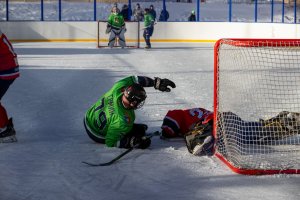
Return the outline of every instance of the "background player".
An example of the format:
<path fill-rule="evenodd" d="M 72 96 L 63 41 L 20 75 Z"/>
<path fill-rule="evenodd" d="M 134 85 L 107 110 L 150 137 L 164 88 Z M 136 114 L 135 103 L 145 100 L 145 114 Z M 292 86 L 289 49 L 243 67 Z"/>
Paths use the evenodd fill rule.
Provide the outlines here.
<path fill-rule="evenodd" d="M 13 126 L 12 118 L 8 119 L 7 113 L 1 102 L 2 97 L 3 97 L 10 86 L 19 75 L 19 67 L 17 59 L 17 54 L 15 53 L 13 48 L 11 44 L 4 33 L 0 30 L 0 142 L 13 142 L 17 141 L 16 136 L 15 137 L 16 134 L 15 130 Z"/>
<path fill-rule="evenodd" d="M 108 19 L 108 22 L 106 32 L 107 34 L 110 33 L 109 41 L 108 46 L 112 48 L 115 44 L 116 37 L 117 38 L 120 45 L 122 48 L 126 47 L 125 36 L 126 35 L 124 35 L 126 31 L 124 19 L 122 15 L 120 14 L 120 10 L 115 6 L 114 6 Z"/>
<path fill-rule="evenodd" d="M 143 36 L 145 40 L 146 44 L 146 47 L 144 48 L 148 49 L 152 47 L 151 46 L 150 37 L 152 36 L 154 29 L 154 22 L 155 24 L 153 17 L 150 13 L 150 9 L 149 8 L 145 8 L 144 13 L 144 28 L 145 26 Z"/>

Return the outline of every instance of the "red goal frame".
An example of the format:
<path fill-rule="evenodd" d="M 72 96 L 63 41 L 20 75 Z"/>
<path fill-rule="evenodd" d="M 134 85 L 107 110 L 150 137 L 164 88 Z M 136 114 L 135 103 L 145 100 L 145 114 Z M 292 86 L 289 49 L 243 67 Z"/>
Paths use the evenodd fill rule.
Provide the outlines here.
<path fill-rule="evenodd" d="M 217 116 L 218 110 L 218 91 L 219 87 L 218 83 L 219 69 L 219 48 L 221 44 L 227 44 L 242 47 L 284 47 L 288 46 L 293 47 L 300 47 L 300 39 L 252 39 L 242 38 L 244 39 L 232 38 L 234 39 L 228 38 L 230 39 L 221 39 L 216 42 L 214 46 L 214 94 L 213 92 L 214 100 L 214 122 L 213 135 L 217 140 L 217 133 L 218 129 L 217 125 L 218 115 Z M 228 166 L 231 170 L 237 173 L 247 175 L 259 175 L 282 174 L 300 174 L 300 169 L 281 169 L 283 170 L 277 169 L 248 169 L 240 168 L 235 166 L 225 157 L 217 151 L 217 147 L 215 145 L 215 156 Z"/>

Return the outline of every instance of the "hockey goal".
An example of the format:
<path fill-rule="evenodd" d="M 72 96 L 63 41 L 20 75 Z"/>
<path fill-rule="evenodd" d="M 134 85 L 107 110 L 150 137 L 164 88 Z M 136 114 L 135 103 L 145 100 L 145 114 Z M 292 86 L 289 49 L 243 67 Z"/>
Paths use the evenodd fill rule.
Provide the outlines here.
<path fill-rule="evenodd" d="M 140 22 L 131 21 L 127 21 L 126 23 L 125 21 L 126 27 L 125 38 L 126 42 L 126 46 L 130 48 L 139 48 L 140 44 Z M 107 22 L 108 21 L 103 21 L 99 20 L 97 24 L 97 47 L 99 48 L 108 47 L 108 43 L 109 35 L 111 34 L 106 34 Z M 117 38 L 115 46 L 118 47 L 119 47 L 118 40 Z"/>
<path fill-rule="evenodd" d="M 234 171 L 238 173 L 251 175 L 284 173 L 291 174 L 300 174 L 300 55 L 300 40 L 284 39 L 222 39 L 216 42 L 214 50 L 214 135 L 217 139 L 215 150 L 215 155 Z"/>

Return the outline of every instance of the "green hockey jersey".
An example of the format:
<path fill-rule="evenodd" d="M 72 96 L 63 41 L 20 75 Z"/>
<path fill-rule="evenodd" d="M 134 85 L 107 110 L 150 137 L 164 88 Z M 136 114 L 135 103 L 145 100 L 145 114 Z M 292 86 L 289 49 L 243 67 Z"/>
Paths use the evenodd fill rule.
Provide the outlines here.
<path fill-rule="evenodd" d="M 144 26 L 147 28 L 151 26 L 153 26 L 154 20 L 151 14 L 149 13 L 148 13 L 144 15 Z"/>
<path fill-rule="evenodd" d="M 125 25 L 124 19 L 122 15 L 118 13 L 111 13 L 109 16 L 108 20 L 108 24 L 114 28 L 120 29 L 121 28 Z"/>
<path fill-rule="evenodd" d="M 100 98 L 94 105 L 90 107 L 86 113 L 86 124 L 94 135 L 99 137 L 104 137 L 106 145 L 110 147 L 117 146 L 121 138 L 131 131 L 133 124 L 135 120 L 135 115 L 134 110 L 130 109 L 125 109 L 123 105 L 121 100 L 123 93 L 124 89 L 128 86 L 132 85 L 133 83 L 137 83 L 137 77 L 133 76 L 129 76 L 115 83 L 111 89 L 102 96 Z"/>

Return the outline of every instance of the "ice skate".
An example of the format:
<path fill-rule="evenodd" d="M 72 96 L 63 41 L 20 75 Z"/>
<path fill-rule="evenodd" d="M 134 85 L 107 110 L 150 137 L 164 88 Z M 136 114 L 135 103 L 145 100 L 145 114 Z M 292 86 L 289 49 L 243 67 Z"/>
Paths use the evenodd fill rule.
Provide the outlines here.
<path fill-rule="evenodd" d="M 17 142 L 16 133 L 16 132 L 13 126 L 12 118 L 10 118 L 7 126 L 1 130 L 0 131 L 0 143 L 6 143 Z"/>

